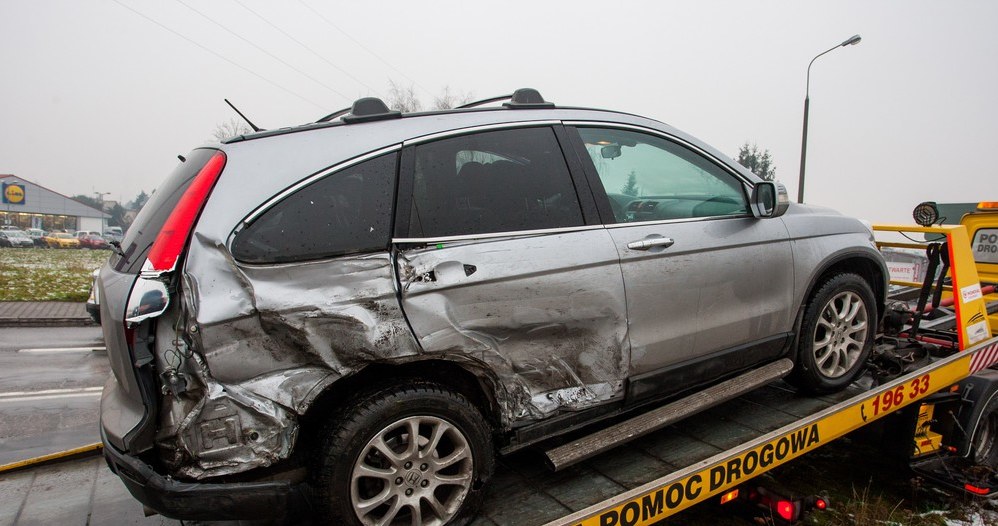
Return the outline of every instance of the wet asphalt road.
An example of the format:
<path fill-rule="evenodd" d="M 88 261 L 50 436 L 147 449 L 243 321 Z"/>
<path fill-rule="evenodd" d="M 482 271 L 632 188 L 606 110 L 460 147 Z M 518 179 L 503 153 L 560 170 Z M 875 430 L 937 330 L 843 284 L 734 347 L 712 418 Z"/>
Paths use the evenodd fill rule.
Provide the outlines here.
<path fill-rule="evenodd" d="M 103 340 L 98 327 L 59 327 L 55 328 L 0 328 L 0 410 L 0 464 L 11 462 L 84 445 L 98 441 L 97 424 L 100 390 L 111 373 L 105 351 L 92 349 L 103 347 Z"/>
<path fill-rule="evenodd" d="M 98 428 L 100 390 L 111 374 L 106 351 L 93 349 L 104 347 L 99 327 L 60 327 L 56 328 L 0 328 L 0 465 L 93 443 L 99 441 Z M 101 457 L 88 457 L 0 474 L 0 526 L 50 525 L 55 524 L 174 526 L 182 523 L 157 515 L 146 517 L 140 503 L 129 494 L 119 479 L 109 471 Z M 185 522 L 190 525 L 237 526 L 238 522 Z"/>

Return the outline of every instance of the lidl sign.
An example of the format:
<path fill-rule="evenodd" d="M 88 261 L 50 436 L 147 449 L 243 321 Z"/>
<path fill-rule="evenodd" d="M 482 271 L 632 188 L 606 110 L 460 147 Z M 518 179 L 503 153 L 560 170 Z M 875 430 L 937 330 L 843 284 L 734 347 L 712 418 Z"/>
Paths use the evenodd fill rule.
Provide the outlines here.
<path fill-rule="evenodd" d="M 3 204 L 25 205 L 25 187 L 23 184 L 9 183 L 2 183 L 2 189 L 3 193 L 2 200 Z"/>

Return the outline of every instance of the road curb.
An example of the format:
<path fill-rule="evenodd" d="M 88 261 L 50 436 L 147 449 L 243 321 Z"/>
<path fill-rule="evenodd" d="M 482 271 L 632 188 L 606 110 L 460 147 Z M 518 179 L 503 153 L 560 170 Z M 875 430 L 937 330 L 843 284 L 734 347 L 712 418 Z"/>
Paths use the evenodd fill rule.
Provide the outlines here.
<path fill-rule="evenodd" d="M 35 327 L 73 327 L 98 326 L 91 318 L 0 318 L 0 328 Z"/>
<path fill-rule="evenodd" d="M 95 443 L 63 451 L 31 458 L 2 465 L 0 465 L 0 474 L 6 473 L 29 468 L 41 466 L 88 456 L 99 455 L 102 451 L 103 447 L 103 443 Z"/>

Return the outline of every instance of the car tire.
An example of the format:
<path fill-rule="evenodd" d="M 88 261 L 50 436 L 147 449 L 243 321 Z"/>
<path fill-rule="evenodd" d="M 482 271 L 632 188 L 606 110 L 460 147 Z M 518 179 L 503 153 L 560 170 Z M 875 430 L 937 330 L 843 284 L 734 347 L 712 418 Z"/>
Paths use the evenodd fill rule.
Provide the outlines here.
<path fill-rule="evenodd" d="M 816 394 L 836 392 L 848 386 L 862 371 L 874 342 L 877 324 L 876 304 L 871 287 L 861 276 L 851 273 L 839 273 L 824 281 L 812 295 L 806 306 L 797 343 L 794 369 L 787 380 L 801 391 Z"/>
<path fill-rule="evenodd" d="M 970 443 L 969 457 L 975 464 L 992 468 L 998 467 L 998 398 L 992 397 L 985 408 L 981 413 L 975 429 L 973 430 L 974 434 Z"/>
<path fill-rule="evenodd" d="M 354 399 L 346 410 L 335 416 L 326 428 L 310 480 L 319 517 L 326 523 L 350 525 L 387 524 L 465 524 L 481 504 L 485 482 L 493 475 L 494 453 L 491 431 L 480 412 L 461 394 L 435 384 L 418 383 L 413 385 L 385 387 Z M 409 437 L 419 437 L 413 442 Z"/>

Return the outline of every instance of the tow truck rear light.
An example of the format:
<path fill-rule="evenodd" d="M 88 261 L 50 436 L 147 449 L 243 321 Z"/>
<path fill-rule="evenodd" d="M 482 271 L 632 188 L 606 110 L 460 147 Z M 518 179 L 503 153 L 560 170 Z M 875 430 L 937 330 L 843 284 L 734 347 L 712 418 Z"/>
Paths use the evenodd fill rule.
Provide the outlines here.
<path fill-rule="evenodd" d="M 164 272 L 173 270 L 189 238 L 195 222 L 226 163 L 226 155 L 219 150 L 211 157 L 194 178 L 164 224 L 150 250 L 147 260 L 151 271 Z"/>
<path fill-rule="evenodd" d="M 795 518 L 795 508 L 794 503 L 788 500 L 781 500 L 776 503 L 775 509 L 779 516 L 786 521 L 793 521 Z"/>
<path fill-rule="evenodd" d="M 720 504 L 726 504 L 733 501 L 738 498 L 739 494 L 739 489 L 734 489 L 722 495 L 720 500 Z"/>
<path fill-rule="evenodd" d="M 992 491 L 988 488 L 981 488 L 968 483 L 964 485 L 964 489 L 969 492 L 978 495 L 987 495 Z"/>

